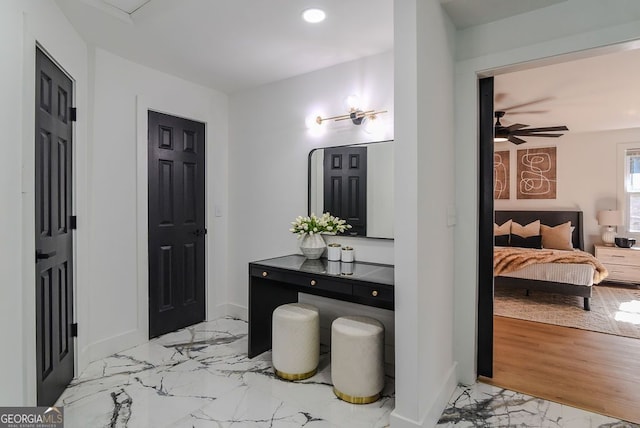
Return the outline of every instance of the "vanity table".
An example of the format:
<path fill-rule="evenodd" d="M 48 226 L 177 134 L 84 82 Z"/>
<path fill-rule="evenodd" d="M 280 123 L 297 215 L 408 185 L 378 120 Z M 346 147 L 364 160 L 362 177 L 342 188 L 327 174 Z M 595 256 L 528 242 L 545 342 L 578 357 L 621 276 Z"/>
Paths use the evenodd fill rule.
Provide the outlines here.
<path fill-rule="evenodd" d="M 350 263 L 330 262 L 325 259 L 309 260 L 301 255 L 288 255 L 249 263 L 249 300 L 248 355 L 250 359 L 271 348 L 272 322 L 273 309 L 283 304 L 298 302 L 298 292 L 331 298 L 390 310 L 394 310 L 394 265 L 389 265 L 356 261 Z"/>

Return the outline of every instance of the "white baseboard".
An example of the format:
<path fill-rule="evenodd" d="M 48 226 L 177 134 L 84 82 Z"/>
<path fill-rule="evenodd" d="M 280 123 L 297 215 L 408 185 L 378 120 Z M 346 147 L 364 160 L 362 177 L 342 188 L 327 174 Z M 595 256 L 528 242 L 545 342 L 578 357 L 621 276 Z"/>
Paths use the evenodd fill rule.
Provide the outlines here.
<path fill-rule="evenodd" d="M 422 427 L 435 427 L 450 399 L 457 385 L 457 362 L 454 362 L 449 370 L 436 398 L 423 419 Z"/>
<path fill-rule="evenodd" d="M 221 317 L 229 316 L 243 320 L 248 322 L 248 309 L 247 307 L 231 303 L 224 303 L 226 304 L 217 305 L 214 310 L 213 313 L 214 316 L 210 319 L 222 318 Z"/>
<path fill-rule="evenodd" d="M 390 428 L 418 428 L 422 426 L 418 422 L 411 419 L 405 417 L 397 413 L 395 409 L 393 410 L 390 416 Z M 397 401 L 397 396 L 396 399 Z"/>
<path fill-rule="evenodd" d="M 136 346 L 149 340 L 139 329 L 135 329 L 107 338 L 98 341 L 87 345 L 85 354 L 87 358 L 88 362 L 92 362 Z"/>
<path fill-rule="evenodd" d="M 430 428 L 435 427 L 443 412 L 446 407 L 451 396 L 457 385 L 457 380 L 456 370 L 457 364 L 455 361 L 449 370 L 443 383 L 440 387 L 437 396 L 430 405 L 425 406 L 428 410 L 419 422 L 398 414 L 395 409 L 390 416 L 391 428 Z"/>
<path fill-rule="evenodd" d="M 77 371 L 82 372 L 90 362 L 95 361 L 136 346 L 147 341 L 148 337 L 139 329 L 135 329 L 110 337 L 103 339 L 85 346 L 81 351 L 80 363 Z M 248 320 L 248 309 L 242 306 L 229 303 L 216 306 L 210 315 L 212 319 L 220 318 L 226 316 L 230 316 L 244 320 Z"/>

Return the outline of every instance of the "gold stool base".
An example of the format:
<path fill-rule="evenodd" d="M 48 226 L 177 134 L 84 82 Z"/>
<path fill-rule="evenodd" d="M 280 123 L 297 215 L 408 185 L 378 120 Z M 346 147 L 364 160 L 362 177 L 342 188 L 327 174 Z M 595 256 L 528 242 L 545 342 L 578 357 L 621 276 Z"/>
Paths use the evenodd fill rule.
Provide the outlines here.
<path fill-rule="evenodd" d="M 367 404 L 372 403 L 376 401 L 381 397 L 381 392 L 376 394 L 368 397 L 354 397 L 343 393 L 339 391 L 334 387 L 333 390 L 334 394 L 340 399 L 347 402 L 354 404 Z"/>
<path fill-rule="evenodd" d="M 303 380 L 311 377 L 316 374 L 317 370 L 317 368 L 316 368 L 311 371 L 306 373 L 296 374 L 291 374 L 282 372 L 274 368 L 275 375 L 284 380 L 294 381 L 297 380 Z"/>

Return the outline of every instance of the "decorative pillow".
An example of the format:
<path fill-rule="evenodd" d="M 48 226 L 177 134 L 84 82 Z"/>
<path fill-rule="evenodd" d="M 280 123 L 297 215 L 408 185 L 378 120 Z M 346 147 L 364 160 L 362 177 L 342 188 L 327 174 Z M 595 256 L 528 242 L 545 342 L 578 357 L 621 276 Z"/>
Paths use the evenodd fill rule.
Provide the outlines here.
<path fill-rule="evenodd" d="M 494 236 L 505 235 L 509 235 L 511 231 L 511 227 L 512 221 L 511 219 L 506 221 L 506 222 L 499 226 L 495 223 L 494 224 Z"/>
<path fill-rule="evenodd" d="M 525 226 L 523 226 L 516 222 L 515 221 L 511 223 L 511 227 L 510 232 L 513 235 L 517 235 L 521 237 L 528 237 L 533 236 L 540 235 L 540 219 L 530 223 Z"/>
<path fill-rule="evenodd" d="M 571 221 L 552 227 L 545 225 L 540 225 L 542 240 L 542 244 L 543 248 L 566 250 L 573 250 L 572 239 L 572 230 Z"/>
<path fill-rule="evenodd" d="M 509 246 L 509 241 L 510 235 L 508 234 L 504 234 L 506 235 L 498 235 L 494 236 L 494 246 Z"/>
<path fill-rule="evenodd" d="M 542 248 L 542 235 L 537 235 L 524 237 L 516 234 L 510 234 L 510 246 L 513 247 L 540 249 Z"/>

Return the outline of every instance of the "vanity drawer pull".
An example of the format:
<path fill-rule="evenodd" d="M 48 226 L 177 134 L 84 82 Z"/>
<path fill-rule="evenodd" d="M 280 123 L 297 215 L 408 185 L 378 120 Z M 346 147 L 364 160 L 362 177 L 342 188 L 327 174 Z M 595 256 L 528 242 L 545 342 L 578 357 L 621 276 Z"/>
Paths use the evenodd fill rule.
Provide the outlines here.
<path fill-rule="evenodd" d="M 267 271 L 263 271 L 262 274 L 263 277 L 267 277 L 268 276 L 268 272 Z"/>
<path fill-rule="evenodd" d="M 378 296 L 378 292 L 377 290 L 373 290 L 371 293 L 371 294 L 373 297 L 377 297 Z"/>
<path fill-rule="evenodd" d="M 316 280 L 311 280 L 310 283 L 311 286 L 315 286 L 317 284 Z"/>

